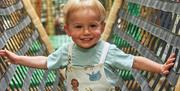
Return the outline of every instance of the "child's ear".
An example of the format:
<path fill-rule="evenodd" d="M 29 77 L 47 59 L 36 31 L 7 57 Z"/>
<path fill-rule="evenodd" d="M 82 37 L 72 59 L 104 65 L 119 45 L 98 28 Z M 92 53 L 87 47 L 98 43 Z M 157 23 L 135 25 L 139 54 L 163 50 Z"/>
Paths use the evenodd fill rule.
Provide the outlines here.
<path fill-rule="evenodd" d="M 64 30 L 68 36 L 72 36 L 71 35 L 69 31 L 68 25 L 66 23 L 64 26 Z"/>

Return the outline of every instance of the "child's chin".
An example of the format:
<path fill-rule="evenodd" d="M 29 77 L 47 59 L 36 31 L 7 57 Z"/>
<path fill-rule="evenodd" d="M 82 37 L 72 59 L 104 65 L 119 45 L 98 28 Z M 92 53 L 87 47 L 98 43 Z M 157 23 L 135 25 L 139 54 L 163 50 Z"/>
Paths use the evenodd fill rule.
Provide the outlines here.
<path fill-rule="evenodd" d="M 94 47 L 94 45 L 82 45 L 79 47 L 87 49 Z"/>
<path fill-rule="evenodd" d="M 79 46 L 82 48 L 88 49 L 92 47 L 90 46 Z"/>

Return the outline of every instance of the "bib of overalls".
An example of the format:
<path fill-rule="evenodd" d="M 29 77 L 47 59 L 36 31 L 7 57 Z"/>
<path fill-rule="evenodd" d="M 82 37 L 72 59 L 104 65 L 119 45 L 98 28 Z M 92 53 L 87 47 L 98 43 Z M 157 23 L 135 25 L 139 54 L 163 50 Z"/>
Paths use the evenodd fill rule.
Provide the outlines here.
<path fill-rule="evenodd" d="M 69 63 L 67 69 L 67 91 L 114 91 L 114 86 L 113 86 L 109 83 L 107 82 L 106 77 L 104 70 L 104 64 L 105 58 L 109 48 L 109 44 L 108 43 L 104 43 L 104 47 L 102 53 L 99 63 L 100 64 L 97 64 L 89 66 L 81 67 L 83 66 L 73 66 L 71 63 L 72 47 L 73 46 L 69 47 L 69 49 L 70 51 L 68 52 L 70 56 Z"/>

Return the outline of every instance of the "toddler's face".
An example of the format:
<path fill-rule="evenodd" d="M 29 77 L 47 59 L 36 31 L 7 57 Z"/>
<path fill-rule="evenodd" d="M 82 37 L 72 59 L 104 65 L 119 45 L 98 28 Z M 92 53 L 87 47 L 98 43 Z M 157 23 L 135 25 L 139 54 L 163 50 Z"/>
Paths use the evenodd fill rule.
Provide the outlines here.
<path fill-rule="evenodd" d="M 69 23 L 65 26 L 65 30 L 69 36 L 71 36 L 73 41 L 79 46 L 83 48 L 90 48 L 96 44 L 100 38 L 105 26 L 104 22 L 100 21 L 100 17 L 99 14 L 98 14 L 92 10 L 88 9 L 83 9 L 73 12 L 72 11 L 70 15 L 69 16 L 67 22 Z"/>

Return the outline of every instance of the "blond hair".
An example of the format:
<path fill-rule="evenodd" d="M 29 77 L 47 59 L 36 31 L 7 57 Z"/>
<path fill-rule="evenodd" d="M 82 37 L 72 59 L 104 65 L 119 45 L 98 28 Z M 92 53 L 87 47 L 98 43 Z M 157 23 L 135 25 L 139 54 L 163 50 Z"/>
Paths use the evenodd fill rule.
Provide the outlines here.
<path fill-rule="evenodd" d="M 68 0 L 68 1 L 64 8 L 64 21 L 67 25 L 68 22 L 67 21 L 71 13 L 75 12 L 76 11 L 86 9 L 90 9 L 96 12 L 99 16 L 100 20 L 104 22 L 105 20 L 106 14 L 104 6 L 100 3 L 102 2 L 99 2 L 99 0 Z"/>

